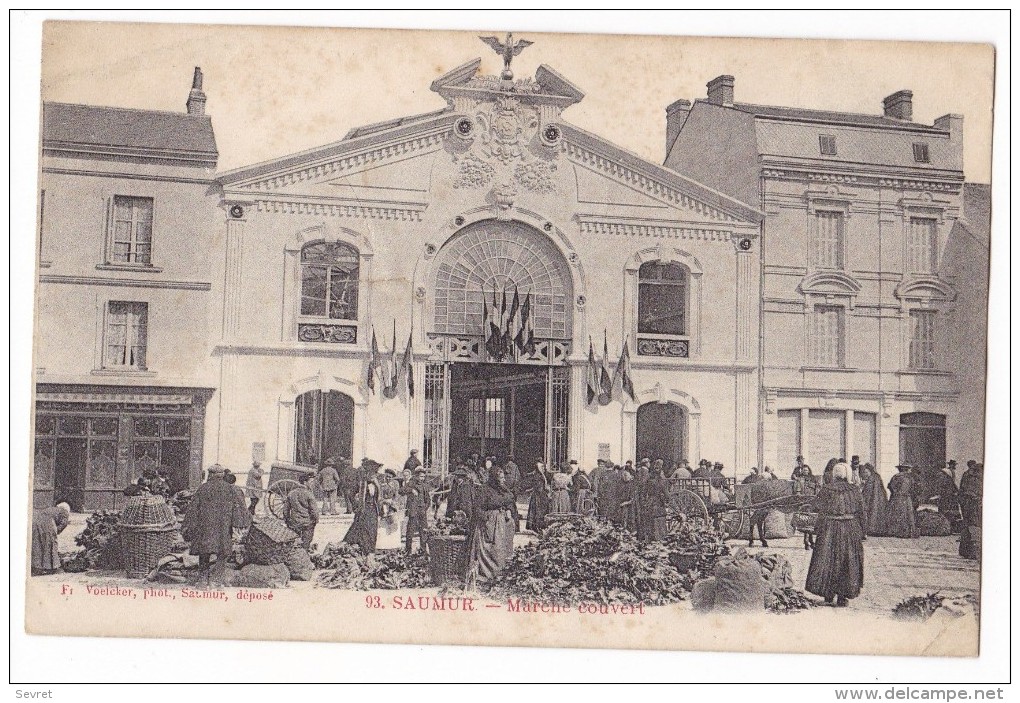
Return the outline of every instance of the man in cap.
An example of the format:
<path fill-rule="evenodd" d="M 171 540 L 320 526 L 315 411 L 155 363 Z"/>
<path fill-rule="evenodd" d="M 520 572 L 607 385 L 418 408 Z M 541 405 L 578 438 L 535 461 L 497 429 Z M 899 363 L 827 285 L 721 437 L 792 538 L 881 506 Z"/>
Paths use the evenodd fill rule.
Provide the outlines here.
<path fill-rule="evenodd" d="M 417 449 L 411 449 L 408 457 L 403 466 L 403 470 L 412 472 L 419 467 L 423 465 L 419 458 Z"/>
<path fill-rule="evenodd" d="M 316 499 L 308 484 L 314 477 L 313 473 L 309 472 L 304 474 L 299 478 L 300 486 L 288 491 L 285 509 L 285 521 L 288 527 L 298 533 L 302 546 L 310 550 L 316 526 L 319 520 L 319 513 Z"/>
<path fill-rule="evenodd" d="M 205 585 L 221 581 L 227 558 L 233 551 L 233 529 L 245 529 L 250 523 L 250 514 L 245 506 L 243 496 L 224 480 L 226 468 L 216 463 L 207 470 L 208 478 L 195 492 L 187 508 L 182 526 L 182 534 L 190 543 L 189 552 L 198 555 Z M 216 555 L 216 564 L 212 566 L 212 555 Z"/>
<path fill-rule="evenodd" d="M 578 460 L 570 460 L 570 468 L 572 473 L 570 490 L 571 502 L 574 512 L 579 513 L 584 513 L 584 505 L 588 498 L 592 490 L 592 483 L 586 472 L 580 466 Z"/>
<path fill-rule="evenodd" d="M 427 539 L 425 534 L 426 524 L 426 510 L 429 503 L 428 491 L 424 479 L 425 470 L 421 467 L 414 469 L 412 479 L 408 481 L 400 488 L 399 494 L 407 496 L 406 510 L 407 524 L 405 535 L 405 552 L 411 554 L 414 536 L 417 535 L 419 539 L 419 549 L 424 552 L 427 547 Z"/>
<path fill-rule="evenodd" d="M 711 462 L 707 459 L 703 459 L 699 461 L 698 467 L 692 474 L 693 478 L 710 478 L 712 473 L 711 468 Z"/>
<path fill-rule="evenodd" d="M 337 505 L 337 494 L 340 481 L 339 473 L 336 468 L 336 460 L 331 457 L 327 459 L 318 474 L 318 482 L 323 494 L 323 506 L 322 513 L 325 515 L 334 515 L 338 514 Z"/>

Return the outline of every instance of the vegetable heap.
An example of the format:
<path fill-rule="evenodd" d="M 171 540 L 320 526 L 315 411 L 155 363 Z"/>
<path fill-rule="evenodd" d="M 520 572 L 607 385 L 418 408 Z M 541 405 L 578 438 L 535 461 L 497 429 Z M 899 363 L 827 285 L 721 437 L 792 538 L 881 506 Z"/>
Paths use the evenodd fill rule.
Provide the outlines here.
<path fill-rule="evenodd" d="M 121 563 L 118 534 L 119 512 L 100 510 L 87 517 L 85 529 L 75 537 L 75 544 L 81 548 L 70 556 L 63 564 L 64 570 L 70 572 L 81 572 L 95 568 L 117 570 L 121 568 Z"/>
<path fill-rule="evenodd" d="M 903 620 L 927 620 L 941 607 L 945 598 L 937 592 L 921 596 L 915 596 L 902 600 L 893 609 L 893 614 L 895 618 Z"/>
<path fill-rule="evenodd" d="M 517 549 L 500 577 L 492 586 L 492 594 L 502 597 L 520 597 L 547 603 L 564 604 L 591 602 L 602 604 L 633 604 L 660 605 L 685 600 L 696 581 L 711 573 L 715 560 L 730 553 L 721 534 L 699 520 L 686 521 L 662 542 L 640 543 L 633 534 L 611 524 L 586 519 L 575 522 L 560 523 L 548 529 L 538 542 Z"/>
<path fill-rule="evenodd" d="M 428 557 L 422 552 L 411 555 L 399 550 L 382 551 L 372 555 L 364 555 L 358 546 L 347 543 L 334 543 L 326 546 L 323 552 L 312 555 L 312 561 L 316 568 L 324 570 L 317 575 L 317 584 L 323 588 L 351 590 L 367 590 L 380 589 L 389 590 L 406 588 L 410 589 L 430 586 L 432 582 L 429 574 Z"/>

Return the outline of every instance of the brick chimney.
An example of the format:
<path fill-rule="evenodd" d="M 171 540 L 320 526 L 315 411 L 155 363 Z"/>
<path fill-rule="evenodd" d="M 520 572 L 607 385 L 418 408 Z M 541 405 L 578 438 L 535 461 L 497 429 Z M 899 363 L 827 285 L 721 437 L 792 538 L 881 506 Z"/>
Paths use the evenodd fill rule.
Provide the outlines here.
<path fill-rule="evenodd" d="M 666 107 L 666 156 L 668 156 L 670 151 L 689 115 L 692 105 L 690 101 L 685 99 L 680 99 Z"/>
<path fill-rule="evenodd" d="M 202 91 L 203 75 L 200 67 L 195 67 L 192 87 L 186 105 L 188 115 L 204 115 L 205 111 L 206 97 L 205 93 Z"/>
<path fill-rule="evenodd" d="M 883 104 L 885 117 L 899 120 L 908 121 L 912 121 L 912 92 L 909 90 L 901 90 L 883 99 Z"/>
<path fill-rule="evenodd" d="M 729 75 L 723 75 L 715 78 L 707 83 L 707 89 L 708 102 L 716 105 L 727 106 L 731 106 L 734 101 L 734 77 Z"/>

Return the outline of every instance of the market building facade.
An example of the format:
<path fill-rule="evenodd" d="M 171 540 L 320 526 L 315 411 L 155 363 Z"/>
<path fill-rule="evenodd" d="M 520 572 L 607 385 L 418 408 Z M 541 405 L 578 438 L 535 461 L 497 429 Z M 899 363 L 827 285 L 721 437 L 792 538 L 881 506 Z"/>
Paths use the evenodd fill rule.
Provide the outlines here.
<path fill-rule="evenodd" d="M 35 364 L 33 495 L 37 508 L 66 500 L 76 512 L 119 508 L 123 503 L 122 489 L 148 469 L 166 468 L 172 485 L 183 489 L 201 482 L 207 405 L 216 382 L 210 354 L 214 318 L 213 253 L 217 251 L 219 193 L 215 178 L 217 151 L 210 117 L 206 116 L 200 75 L 197 71 L 185 114 L 56 103 L 43 105 Z"/>
<path fill-rule="evenodd" d="M 515 458 L 518 464 L 615 461 L 646 455 L 695 464 L 704 456 L 744 470 L 757 460 L 759 210 L 625 151 L 566 122 L 560 114 L 584 96 L 577 87 L 545 65 L 527 80 L 478 75 L 478 59 L 439 77 L 431 88 L 448 102 L 444 110 L 353 130 L 335 144 L 220 175 L 226 236 L 223 334 L 214 351 L 220 365 L 212 458 L 241 468 L 255 458 L 314 465 L 329 457 L 370 458 L 398 466 L 415 447 L 428 467 L 441 471 L 469 452 Z M 618 384 L 589 397 L 592 355 L 612 378 L 626 342 L 635 397 Z M 530 345 L 506 327 L 526 318 Z"/>
<path fill-rule="evenodd" d="M 947 458 L 982 461 L 989 227 L 987 187 L 963 183 L 963 117 L 945 114 L 930 125 L 913 122 L 912 92 L 902 90 L 884 99 L 881 116 L 753 105 L 735 101 L 733 76 L 721 76 L 709 82 L 706 100 L 679 100 L 667 109 L 667 167 L 764 210 L 762 258 L 762 421 L 760 448 L 763 462 L 787 472 L 800 454 L 817 470 L 831 457 L 859 456 L 888 477 L 901 461 L 922 467 L 944 467 Z"/>

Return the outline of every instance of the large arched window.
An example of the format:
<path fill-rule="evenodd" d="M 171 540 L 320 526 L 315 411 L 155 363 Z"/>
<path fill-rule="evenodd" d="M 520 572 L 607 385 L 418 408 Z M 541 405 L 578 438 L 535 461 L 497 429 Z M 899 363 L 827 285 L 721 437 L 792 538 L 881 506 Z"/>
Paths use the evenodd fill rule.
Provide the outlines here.
<path fill-rule="evenodd" d="M 300 312 L 302 316 L 343 320 L 358 320 L 358 308 L 359 254 L 355 248 L 342 242 L 316 242 L 305 245 L 301 250 L 301 295 Z"/>
<path fill-rule="evenodd" d="M 639 271 L 638 312 L 638 333 L 668 335 L 684 337 L 689 334 L 688 312 L 689 272 L 683 265 L 675 262 L 665 263 L 657 261 L 651 261 L 641 264 Z"/>

